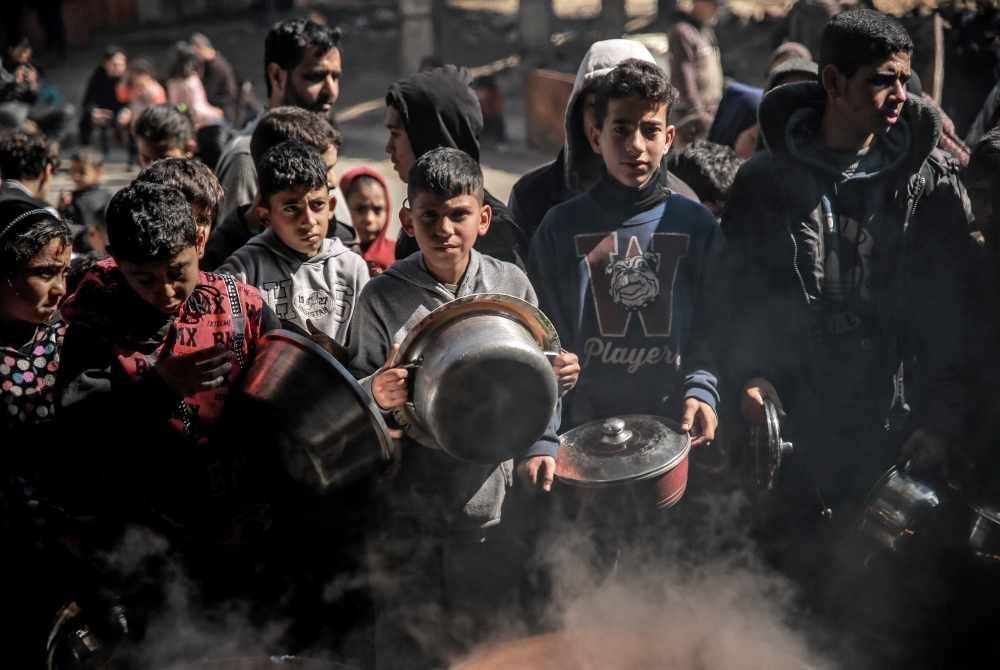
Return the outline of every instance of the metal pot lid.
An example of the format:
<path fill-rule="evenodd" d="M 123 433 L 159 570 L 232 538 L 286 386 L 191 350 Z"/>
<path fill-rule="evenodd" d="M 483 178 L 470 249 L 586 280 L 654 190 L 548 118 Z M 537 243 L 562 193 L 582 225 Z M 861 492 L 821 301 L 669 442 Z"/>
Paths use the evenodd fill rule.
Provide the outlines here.
<path fill-rule="evenodd" d="M 462 297 L 440 306 L 428 314 L 411 329 L 401 344 L 397 362 L 401 365 L 419 365 L 420 356 L 426 342 L 437 332 L 451 322 L 473 314 L 477 315 L 486 313 L 494 314 L 515 320 L 521 324 L 530 332 L 544 352 L 559 352 L 561 345 L 556 329 L 546 315 L 531 303 L 516 297 L 498 293 L 479 293 Z"/>
<path fill-rule="evenodd" d="M 677 466 L 688 455 L 690 448 L 690 436 L 682 430 L 678 422 L 663 417 L 648 415 L 623 415 L 581 425 L 561 435 L 557 458 L 556 477 L 564 483 L 586 487 L 599 487 L 657 477 Z"/>

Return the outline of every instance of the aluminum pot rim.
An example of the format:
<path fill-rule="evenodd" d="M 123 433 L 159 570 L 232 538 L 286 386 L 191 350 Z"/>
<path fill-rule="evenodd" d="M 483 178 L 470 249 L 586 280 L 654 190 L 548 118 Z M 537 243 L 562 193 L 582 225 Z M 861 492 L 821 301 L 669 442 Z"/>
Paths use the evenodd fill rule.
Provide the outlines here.
<path fill-rule="evenodd" d="M 309 351 L 329 364 L 341 375 L 350 382 L 348 386 L 368 416 L 373 422 L 383 461 L 388 463 L 392 457 L 393 447 L 388 427 L 381 411 L 370 394 L 366 392 L 355 377 L 331 354 L 308 338 L 297 333 L 286 329 L 277 329 L 268 332 L 261 336 L 258 346 L 258 352 L 263 344 L 271 340 L 284 340 Z"/>

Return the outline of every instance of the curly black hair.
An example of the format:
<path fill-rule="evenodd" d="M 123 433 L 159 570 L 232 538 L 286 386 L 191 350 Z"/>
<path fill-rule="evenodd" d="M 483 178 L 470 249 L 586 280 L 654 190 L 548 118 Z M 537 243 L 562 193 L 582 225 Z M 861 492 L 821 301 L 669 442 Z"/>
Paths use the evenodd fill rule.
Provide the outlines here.
<path fill-rule="evenodd" d="M 109 245 L 113 256 L 117 259 L 140 263 L 155 261 L 167 261 L 188 248 L 196 245 L 197 233 L 191 207 L 181 191 L 165 185 L 145 182 L 137 180 L 115 194 L 107 206 L 106 221 Z"/>
<path fill-rule="evenodd" d="M 13 277 L 24 268 L 26 264 L 54 239 L 59 239 L 68 247 L 71 243 L 71 232 L 67 224 L 50 208 L 39 208 L 36 204 L 21 200 L 8 200 L 0 204 L 0 267 L 5 277 Z M 16 220 L 29 212 L 34 213 Z"/>
<path fill-rule="evenodd" d="M 679 153 L 669 155 L 668 164 L 669 170 L 690 186 L 702 202 L 708 203 L 712 202 L 721 204 L 725 202 L 740 167 L 744 162 L 731 147 L 703 140 L 696 140 Z"/>
<path fill-rule="evenodd" d="M 622 62 L 601 79 L 596 89 L 594 109 L 598 128 L 603 127 L 610 100 L 623 98 L 636 97 L 652 104 L 665 104 L 669 115 L 670 109 L 678 99 L 678 93 L 670 83 L 667 75 L 659 66 L 643 60 L 632 58 Z"/>
<path fill-rule="evenodd" d="M 311 190 L 327 186 L 326 167 L 319 153 L 304 143 L 292 140 L 276 145 L 264 153 L 257 168 L 261 200 L 266 206 L 272 196 L 280 192 L 306 187 Z"/>
<path fill-rule="evenodd" d="M 159 184 L 179 190 L 192 206 L 197 206 L 204 211 L 204 220 L 196 220 L 196 224 L 211 226 L 217 216 L 219 205 L 224 195 L 221 185 L 213 172 L 200 160 L 183 158 L 169 157 L 158 160 L 144 170 L 136 177 L 136 181 Z"/>
<path fill-rule="evenodd" d="M 411 203 L 421 192 L 429 192 L 442 197 L 451 198 L 461 195 L 473 195 L 481 205 L 484 198 L 483 174 L 479 163 L 469 155 L 461 150 L 449 147 L 441 147 L 423 154 L 416 162 L 409 172 L 407 186 L 407 196 Z"/>
<path fill-rule="evenodd" d="M 134 135 L 160 147 L 163 151 L 172 148 L 187 150 L 195 138 L 195 129 L 190 117 L 173 106 L 167 105 L 157 105 L 145 109 L 136 120 L 133 126 Z"/>
<path fill-rule="evenodd" d="M 898 53 L 912 54 L 914 46 L 911 38 L 901 23 L 894 18 L 875 10 L 865 8 L 845 11 L 833 17 L 826 25 L 822 34 L 818 65 L 820 76 L 827 65 L 833 65 L 844 77 L 851 77 L 863 66 L 882 62 Z"/>
<path fill-rule="evenodd" d="M 20 130 L 13 129 L 0 132 L 0 178 L 20 180 L 24 179 L 31 180 L 37 179 L 52 160 L 49 141 L 44 135 L 27 133 Z"/>
<path fill-rule="evenodd" d="M 267 66 L 271 63 L 276 63 L 283 71 L 290 72 L 302 62 L 307 48 L 315 48 L 325 53 L 334 49 L 339 49 L 341 34 L 340 30 L 305 19 L 288 19 L 276 23 L 270 30 L 265 38 L 264 53 L 265 80 L 267 84 L 267 96 L 271 95 L 271 83 L 267 73 Z"/>
<path fill-rule="evenodd" d="M 251 137 L 250 144 L 251 157 L 256 165 L 267 150 L 283 142 L 290 141 L 298 141 L 304 143 L 320 154 L 324 153 L 332 146 L 340 147 L 342 140 L 341 133 L 333 128 L 326 118 L 317 113 L 296 106 L 282 106 L 271 109 L 261 117 Z"/>

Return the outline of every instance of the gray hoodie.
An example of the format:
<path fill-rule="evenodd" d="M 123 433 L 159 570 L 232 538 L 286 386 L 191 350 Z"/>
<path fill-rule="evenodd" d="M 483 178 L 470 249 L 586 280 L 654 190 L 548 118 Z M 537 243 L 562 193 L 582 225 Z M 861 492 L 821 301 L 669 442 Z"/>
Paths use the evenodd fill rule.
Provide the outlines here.
<path fill-rule="evenodd" d="M 340 343 L 344 343 L 359 294 L 369 279 L 368 266 L 361 256 L 351 251 L 338 238 L 325 238 L 318 254 L 307 259 L 281 242 L 273 230 L 266 230 L 234 253 L 218 268 L 218 272 L 231 274 L 241 281 L 259 289 L 265 301 L 282 320 L 290 322 L 305 332 L 311 332 L 307 320 L 318 330 Z"/>
<path fill-rule="evenodd" d="M 452 291 L 430 274 L 419 252 L 398 261 L 367 285 L 359 298 L 348 341 L 352 372 L 359 378 L 371 375 L 385 363 L 392 345 L 403 340 L 410 329 L 432 310 L 459 297 L 486 292 L 507 294 L 537 305 L 537 298 L 525 274 L 518 267 L 472 250 L 468 268 L 456 291 Z M 509 461 L 486 466 L 462 462 L 437 449 L 410 440 L 404 448 L 402 471 L 394 482 L 394 511 L 416 517 L 423 524 L 446 531 L 488 527 L 498 524 L 507 489 L 512 483 L 513 463 Z M 544 435 L 533 445 L 524 445 L 523 457 L 542 455 L 554 456 L 558 445 L 556 415 Z"/>

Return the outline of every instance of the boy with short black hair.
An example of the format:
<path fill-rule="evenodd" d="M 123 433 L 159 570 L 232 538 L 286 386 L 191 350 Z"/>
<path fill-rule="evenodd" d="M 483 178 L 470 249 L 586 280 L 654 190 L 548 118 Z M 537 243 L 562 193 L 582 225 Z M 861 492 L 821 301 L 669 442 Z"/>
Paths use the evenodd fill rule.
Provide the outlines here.
<path fill-rule="evenodd" d="M 329 226 L 328 235 L 337 237 L 353 251 L 357 243 L 357 234 L 351 226 L 345 199 L 339 191 L 333 169 L 338 159 L 342 138 L 339 131 L 320 115 L 298 107 L 285 106 L 270 110 L 259 120 L 252 135 L 246 141 L 246 151 L 252 160 L 246 168 L 252 173 L 253 183 L 249 185 L 242 181 L 231 182 L 235 192 L 227 191 L 222 207 L 222 220 L 209 242 L 204 261 L 206 268 L 214 269 L 245 244 L 255 235 L 264 231 L 263 226 L 257 217 L 258 193 L 256 165 L 267 150 L 283 142 L 295 140 L 303 143 L 322 156 L 326 168 L 327 180 L 336 209 L 348 217 L 342 221 L 334 214 L 333 224 Z"/>
<path fill-rule="evenodd" d="M 44 135 L 27 133 L 20 130 L 2 130 L 0 134 L 0 201 L 12 200 L 22 200 L 40 207 L 46 207 L 45 201 L 52 181 L 53 173 L 59 162 L 53 147 Z"/>
<path fill-rule="evenodd" d="M 660 178 L 661 162 L 676 132 L 667 117 L 677 94 L 657 65 L 631 58 L 619 64 L 601 83 L 595 104 L 596 124 L 591 130 L 590 143 L 606 164 L 603 178 L 588 191 L 550 210 L 533 240 L 529 269 L 543 310 L 552 319 L 566 348 L 583 353 L 583 381 L 566 399 L 565 420 L 571 426 L 611 416 L 638 413 L 682 417 L 683 429 L 692 431 L 694 445 L 712 440 L 716 426 L 717 376 L 710 354 L 706 317 L 712 306 L 710 292 L 723 247 L 722 235 L 712 214 L 704 207 L 665 188 Z"/>
<path fill-rule="evenodd" d="M 737 171 L 744 161 L 732 147 L 704 140 L 697 140 L 682 151 L 671 155 L 666 163 L 674 173 L 694 189 L 699 199 L 716 217 L 720 216 Z"/>
<path fill-rule="evenodd" d="M 328 185 L 326 167 L 321 156 L 303 142 L 289 141 L 269 149 L 261 158 L 258 170 L 260 204 L 256 214 L 269 228 L 234 253 L 219 269 L 259 288 L 279 318 L 305 333 L 320 332 L 341 344 L 345 341 L 357 298 L 370 275 L 362 257 L 349 250 L 339 239 L 327 237 L 333 208 Z"/>
<path fill-rule="evenodd" d="M 136 141 L 139 157 L 139 163 L 142 168 L 148 167 L 157 160 L 167 157 L 189 158 L 193 156 L 196 149 L 194 126 L 189 116 L 170 105 L 160 105 L 146 108 L 133 123 L 132 132 Z"/>
<path fill-rule="evenodd" d="M 81 482 L 98 475 L 111 486 L 84 486 L 90 502 L 114 516 L 146 513 L 148 505 L 188 531 L 217 542 L 219 529 L 211 526 L 230 502 L 231 486 L 240 478 L 220 450 L 228 435 L 219 432 L 220 419 L 231 393 L 251 363 L 260 335 L 278 324 L 257 290 L 228 277 L 199 272 L 197 264 L 197 230 L 190 206 L 180 191 L 158 184 L 134 182 L 113 196 L 106 214 L 111 257 L 98 263 L 83 279 L 74 294 L 65 300 L 61 310 L 68 323 L 58 380 L 61 416 L 68 434 L 84 425 L 101 424 L 101 448 L 90 450 L 82 465 Z"/>
<path fill-rule="evenodd" d="M 199 259 L 203 258 L 207 241 L 211 233 L 223 195 L 223 191 L 214 174 L 205 164 L 196 159 L 168 157 L 157 161 L 145 169 L 136 177 L 136 181 L 161 184 L 179 190 L 191 206 L 197 230 L 196 247 Z"/>
<path fill-rule="evenodd" d="M 376 627 L 376 668 L 424 667 L 430 652 L 414 644 L 421 606 L 448 607 L 450 615 L 494 612 L 511 593 L 520 570 L 509 558 L 512 540 L 503 537 L 502 512 L 514 469 L 511 461 L 488 465 L 466 463 L 408 437 L 402 467 L 387 498 L 386 542 L 373 545 L 388 552 L 387 561 L 402 560 L 397 590 L 388 594 Z M 477 161 L 455 148 L 431 149 L 416 161 L 408 176 L 408 206 L 401 211 L 403 230 L 417 240 L 420 251 L 395 263 L 369 283 L 360 299 L 349 337 L 352 373 L 367 378 L 375 401 L 387 412 L 407 401 L 407 369 L 393 367 L 394 347 L 426 313 L 457 298 L 484 292 L 508 294 L 535 303 L 535 294 L 523 272 L 512 264 L 480 254 L 472 246 L 491 224 L 491 208 L 484 204 L 482 173 Z M 558 443 L 553 424 L 534 445 L 523 445 L 517 475 L 534 487 L 548 490 L 551 486 Z M 564 354 L 553 363 L 563 387 L 574 384 L 578 369 L 573 354 Z M 442 648 L 435 651 L 445 655 L 455 650 Z M 454 582 L 458 570 L 464 583 Z"/>

